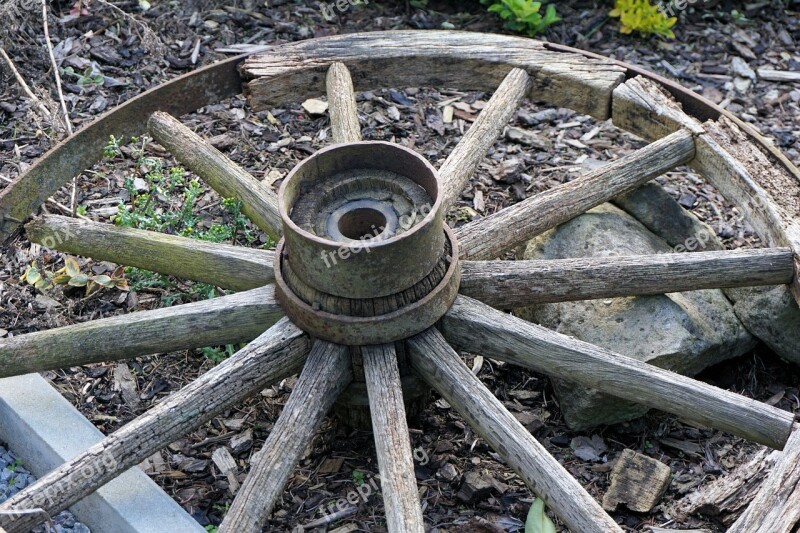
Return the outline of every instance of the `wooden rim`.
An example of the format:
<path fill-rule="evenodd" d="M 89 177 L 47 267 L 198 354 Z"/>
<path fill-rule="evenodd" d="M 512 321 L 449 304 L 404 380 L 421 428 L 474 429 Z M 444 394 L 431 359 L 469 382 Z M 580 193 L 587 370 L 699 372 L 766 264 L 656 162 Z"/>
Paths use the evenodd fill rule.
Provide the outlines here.
<path fill-rule="evenodd" d="M 746 277 L 750 284 L 767 284 L 791 278 L 799 302 L 800 172 L 746 125 L 700 97 L 640 69 L 605 58 L 528 39 L 466 32 L 401 31 L 337 36 L 267 47 L 257 56 L 235 58 L 185 76 L 141 95 L 101 118 L 61 144 L 0 193 L 0 237 L 6 238 L 64 182 L 98 160 L 109 134 L 139 135 L 146 122 L 152 135 L 221 194 L 247 199 L 245 213 L 269 235 L 282 235 L 277 195 L 162 110 L 183 113 L 236 94 L 242 83 L 234 71 L 241 66 L 252 107 L 303 99 L 328 89 L 333 137 L 338 144 L 361 140 L 354 91 L 394 85 L 444 85 L 476 90 L 498 89 L 442 168 L 442 205 L 451 206 L 521 101 L 527 96 L 595 116 L 653 142 L 648 147 L 600 171 L 531 198 L 507 210 L 446 233 L 456 249 L 456 238 L 470 246 L 463 251 L 473 258 L 489 258 L 626 191 L 679 164 L 690 163 L 746 214 L 766 243 L 786 249 L 708 257 L 683 262 L 682 286 L 725 287 L 723 278 L 701 279 L 705 268 L 729 268 L 735 274 L 755 264 L 767 267 L 763 275 Z M 364 366 L 391 531 L 424 531 L 402 410 L 402 385 L 395 368 L 398 356 L 390 341 L 408 338 L 412 366 L 460 411 L 572 530 L 592 532 L 621 531 L 615 523 L 562 467 L 543 454 L 524 429 L 463 366 L 436 328 L 422 330 L 442 317 L 438 326 L 454 345 L 481 349 L 494 356 L 661 409 L 780 449 L 788 440 L 794 417 L 788 413 L 533 325 L 456 294 L 461 271 L 454 256 L 448 281 L 416 303 L 430 303 L 420 314 L 378 324 L 375 318 L 324 316 L 307 304 L 294 318 L 318 337 L 369 346 Z M 1 505 L 0 528 L 17 533 L 36 525 L 37 517 L 16 511 L 40 507 L 51 513 L 67 507 L 156 450 L 272 381 L 296 372 L 311 344 L 303 332 L 285 318 L 218 368 Z M 314 426 L 350 378 L 345 349 L 322 340 L 314 344 L 311 364 L 303 370 L 300 389 L 321 397 L 318 409 L 299 399 L 288 404 L 275 427 L 286 428 L 269 439 L 291 449 L 285 457 L 294 462 Z M 279 315 L 268 287 L 227 300 L 132 317 L 127 337 L 146 332 L 131 348 L 113 351 L 112 357 L 136 355 L 177 323 L 190 324 L 195 317 L 221 321 L 206 341 L 233 338 L 224 326 L 254 307 L 264 318 L 264 328 Z M 120 324 L 115 319 L 0 340 L 0 361 L 8 376 L 36 368 L 103 360 L 108 341 L 85 353 L 79 345 L 53 359 L 53 349 L 37 354 L 43 342 L 56 347 L 59 340 L 76 341 Z M 222 532 L 256 531 L 264 523 L 290 472 L 280 457 L 265 452 L 221 528 Z M 251 268 L 255 260 L 214 245 L 195 250 L 173 239 L 151 239 L 146 232 L 126 231 L 125 241 L 146 253 L 175 246 L 191 261 L 219 265 L 230 286 L 243 285 L 232 264 Z M 86 252 L 110 261 L 131 257 L 132 251 L 102 245 L 118 236 L 113 229 L 88 225 L 89 243 L 74 235 L 56 241 L 74 253 Z M 526 263 L 503 274 L 503 282 L 522 299 L 537 265 Z M 646 258 L 609 259 L 605 275 L 613 277 L 618 268 L 632 264 L 646 276 L 664 270 L 664 263 Z M 552 297 L 575 299 L 618 293 L 605 284 L 553 292 Z M 57 229 L 73 226 L 48 216 L 32 225 L 31 238 L 49 239 Z M 485 262 L 470 265 L 465 291 L 493 275 Z M 185 267 L 160 261 L 156 267 L 192 277 L 211 275 L 195 264 Z M 280 274 L 275 285 L 291 315 L 293 303 Z M 184 331 L 169 344 L 175 349 L 198 342 Z M 761 509 L 749 510 L 748 520 L 758 524 Z M 83 470 L 97 473 L 88 479 L 74 479 Z M 492 246 L 476 246 L 480 238 L 493 240 Z M 487 301 L 500 302 L 491 291 L 483 296 Z M 292 420 L 307 421 L 292 432 Z M 675 288 L 666 282 L 658 290 Z M 553 207 L 566 203 L 562 213 Z"/>

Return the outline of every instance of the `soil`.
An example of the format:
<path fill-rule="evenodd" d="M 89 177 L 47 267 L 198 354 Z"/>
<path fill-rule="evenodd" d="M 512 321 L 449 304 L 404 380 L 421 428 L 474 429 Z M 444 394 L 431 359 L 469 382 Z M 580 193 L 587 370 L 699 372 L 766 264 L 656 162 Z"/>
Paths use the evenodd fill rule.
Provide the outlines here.
<path fill-rule="evenodd" d="M 229 56 L 233 45 L 269 44 L 358 31 L 453 28 L 457 30 L 507 32 L 479 3 L 432 1 L 425 11 L 399 2 L 371 2 L 348 9 L 329 23 L 315 3 L 285 0 L 216 2 L 207 0 L 174 3 L 152 0 L 146 12 L 138 0 L 111 4 L 96 0 L 75 8 L 74 2 L 51 2 L 48 22 L 57 59 L 76 74 L 65 74 L 64 98 L 75 129 L 137 94 L 185 72 Z M 618 21 L 607 18 L 608 6 L 584 1 L 558 8 L 563 20 L 542 37 L 637 64 L 680 82 L 752 123 L 796 164 L 800 164 L 800 84 L 742 81 L 731 66 L 735 56 L 750 66 L 800 71 L 800 19 L 777 2 L 761 2 L 751 9 L 725 3 L 682 13 L 674 41 L 620 34 Z M 609 487 L 609 471 L 624 448 L 634 449 L 670 466 L 674 478 L 661 504 L 650 513 L 612 512 L 612 516 L 629 531 L 647 530 L 647 526 L 722 531 L 715 518 L 669 516 L 670 503 L 747 460 L 759 447 L 717 431 L 698 428 L 656 411 L 635 421 L 581 434 L 566 429 L 548 380 L 543 376 L 464 353 L 486 385 L 598 500 Z M 533 495 L 444 400 L 436 399 L 410 424 L 426 520 L 435 532 L 521 530 Z M 491 214 L 505 206 L 569 180 L 602 161 L 616 159 L 643 145 L 639 140 L 604 123 L 568 110 L 526 103 L 510 124 L 534 133 L 525 146 L 510 135 L 496 143 L 449 218 L 453 225 Z M 219 524 L 232 500 L 226 479 L 209 460 L 214 450 L 252 431 L 252 439 L 234 449 L 243 481 L 251 457 L 264 443 L 295 383 L 291 378 L 240 405 L 146 460 L 142 468 L 205 527 Z M 66 135 L 54 83 L 37 2 L 11 0 L 3 9 L 2 45 L 48 112 L 29 102 L 4 62 L 0 63 L 0 189 Z M 54 271 L 63 263 L 64 255 L 31 244 L 21 235 L 4 248 L 0 261 L 0 336 L 21 334 L 189 301 L 209 295 L 180 279 L 127 292 L 107 288 L 87 297 L 82 289 L 36 291 L 18 279 L 33 260 Z M 328 117 L 308 114 L 299 104 L 254 114 L 238 96 L 182 120 L 258 177 L 276 185 L 297 162 L 330 142 Z M 111 433 L 216 364 L 199 350 L 142 357 L 123 363 L 135 376 L 138 395 L 123 394 L 114 379 L 114 363 L 46 371 L 45 376 L 104 433 Z M 439 166 L 490 95 L 449 89 L 397 87 L 357 95 L 365 139 L 401 141 Z M 349 429 L 332 417 L 319 429 L 264 530 L 286 531 L 321 518 L 323 508 L 378 473 L 371 433 Z M 800 411 L 800 371 L 759 345 L 752 353 L 703 372 L 700 379 L 790 411 Z M 658 178 L 679 202 L 711 225 L 730 248 L 761 245 L 745 220 L 706 181 L 685 168 Z M 145 174 L 134 155 L 137 145 L 123 143 L 120 154 L 78 177 L 77 204 L 106 222 L 117 205 L 131 203 L 124 179 Z M 350 516 L 327 529 L 353 524 L 351 531 L 385 531 L 381 496 L 374 494 Z M 203 228 L 230 219 L 214 192 L 204 188 L 195 206 Z M 594 462 L 579 458 L 570 446 L 574 437 L 598 435 L 606 448 Z M 115 265 L 82 259 L 81 266 L 95 274 L 114 272 Z M 238 245 L 270 245 L 252 226 L 254 241 L 235 235 Z M 442 120 L 443 102 L 457 103 L 454 122 Z M 175 198 L 160 195 L 153 200 L 162 211 L 174 209 Z M 492 488 L 471 494 L 466 486 L 480 478 Z M 151 142 L 146 154 L 175 163 Z M 54 197 L 63 206 L 70 206 L 69 186 Z M 61 213 L 49 203 L 43 210 Z"/>

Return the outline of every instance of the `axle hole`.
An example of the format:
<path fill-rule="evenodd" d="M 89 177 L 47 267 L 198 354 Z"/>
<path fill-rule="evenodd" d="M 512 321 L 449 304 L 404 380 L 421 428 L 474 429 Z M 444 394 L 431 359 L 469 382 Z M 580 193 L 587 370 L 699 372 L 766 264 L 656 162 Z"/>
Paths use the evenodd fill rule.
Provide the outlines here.
<path fill-rule="evenodd" d="M 366 238 L 373 238 L 383 233 L 387 223 L 387 219 L 380 211 L 370 208 L 357 208 L 342 215 L 339 221 L 338 228 L 342 235 L 348 239 L 359 240 Z"/>

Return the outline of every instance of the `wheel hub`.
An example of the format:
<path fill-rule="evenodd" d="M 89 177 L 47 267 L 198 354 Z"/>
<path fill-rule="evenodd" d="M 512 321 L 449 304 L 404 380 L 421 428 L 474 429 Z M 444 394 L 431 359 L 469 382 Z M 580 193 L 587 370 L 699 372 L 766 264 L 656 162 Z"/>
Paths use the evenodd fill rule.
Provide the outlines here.
<path fill-rule="evenodd" d="M 297 165 L 284 182 L 279 193 L 279 207 L 285 235 L 279 244 L 274 268 L 279 298 L 288 316 L 302 328 L 320 339 L 354 346 L 380 344 L 402 340 L 425 330 L 439 320 L 455 300 L 460 280 L 456 240 L 443 221 L 437 172 L 425 159 L 405 147 L 383 142 L 359 142 L 336 145 L 318 152 Z"/>

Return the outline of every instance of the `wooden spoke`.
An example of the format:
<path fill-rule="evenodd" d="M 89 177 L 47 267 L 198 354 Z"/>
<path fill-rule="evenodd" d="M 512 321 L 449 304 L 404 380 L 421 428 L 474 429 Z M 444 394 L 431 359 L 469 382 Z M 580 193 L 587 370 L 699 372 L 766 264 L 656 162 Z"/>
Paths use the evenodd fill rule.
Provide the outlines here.
<path fill-rule="evenodd" d="M 280 496 L 293 469 L 300 459 L 316 428 L 352 379 L 352 367 L 348 348 L 317 340 L 314 345 L 299 379 L 292 392 L 291 396 L 263 448 L 255 457 L 251 470 L 219 529 L 223 533 L 244 533 L 261 531 L 275 503 Z"/>
<path fill-rule="evenodd" d="M 448 157 L 440 170 L 442 189 L 443 207 L 444 213 L 457 201 L 479 164 L 484 158 L 487 152 L 503 131 L 510 119 L 519 107 L 530 89 L 531 79 L 525 70 L 515 67 L 505 78 L 477 119 Z"/>
<path fill-rule="evenodd" d="M 800 507 L 797 503 L 800 498 L 800 425 L 795 424 L 793 432 L 783 452 L 756 496 L 745 511 L 731 527 L 727 533 L 792 533 L 800 520 Z"/>
<path fill-rule="evenodd" d="M 676 166 L 690 161 L 695 153 L 693 136 L 689 131 L 678 131 L 602 168 L 523 201 L 486 218 L 469 223 L 456 230 L 463 259 L 492 259 L 500 256 L 503 252 L 579 215 L 621 194 L 628 192 Z"/>
<path fill-rule="evenodd" d="M 326 81 L 330 120 L 333 138 L 336 143 L 344 143 L 361 141 L 361 133 L 353 84 L 349 70 L 343 63 L 335 62 L 329 68 Z"/>
<path fill-rule="evenodd" d="M 263 331 L 282 317 L 283 313 L 275 297 L 273 285 L 237 294 L 168 308 L 140 312 L 44 331 L 0 339 L 0 378 L 28 373 L 107 361 L 126 359 L 144 355 L 209 346 L 247 342 L 259 336 Z"/>
<path fill-rule="evenodd" d="M 277 241 L 281 237 L 282 229 L 276 194 L 258 180 L 196 134 L 171 115 L 161 112 L 155 112 L 148 121 L 148 131 L 155 139 L 174 155 L 177 160 L 202 178 L 224 198 L 232 197 L 240 200 L 244 203 L 243 211 L 256 225 Z"/>
<path fill-rule="evenodd" d="M 8 514 L 12 511 L 41 509 L 52 515 L 66 508 L 173 441 L 200 426 L 218 414 L 274 382 L 299 372 L 309 348 L 309 339 L 287 319 L 283 319 L 245 348 L 183 389 L 157 405 L 149 411 L 12 497 L 0 506 L 0 526 L 10 533 L 20 533 L 28 531 L 43 519 L 40 515 Z"/>
<path fill-rule="evenodd" d="M 35 219 L 26 226 L 26 233 L 30 240 L 43 246 L 72 254 L 139 268 L 177 277 L 207 283 L 231 290 L 245 290 L 263 286 L 274 281 L 273 264 L 274 252 L 237 246 L 218 244 L 149 231 L 117 227 L 112 225 L 53 215 L 47 215 Z"/>
<path fill-rule="evenodd" d="M 704 289 L 787 284 L 793 280 L 794 264 L 792 251 L 788 248 L 772 249 L 762 249 L 685 253 L 672 253 L 628 256 L 577 258 L 558 260 L 498 261 L 466 261 L 462 263 L 462 283 L 459 292 L 500 309 L 510 309 L 534 304 L 627 296 L 660 294 Z"/>
<path fill-rule="evenodd" d="M 525 482 L 564 522 L 572 531 L 605 533 L 622 530 L 603 510 L 600 506 L 562 466 L 470 371 L 437 330 L 431 329 L 410 339 L 408 343 L 413 369 L 452 405 Z"/>
<path fill-rule="evenodd" d="M 394 344 L 365 346 L 361 349 L 370 407 L 371 419 L 379 465 L 381 485 L 387 522 L 387 528 L 390 533 L 424 533 L 425 529 L 416 481 L 410 437 L 406 420 L 406 416 L 396 350 Z"/>
<path fill-rule="evenodd" d="M 455 346 L 502 360 L 648 406 L 672 413 L 688 420 L 729 432 L 738 436 L 779 449 L 783 448 L 790 434 L 793 418 L 792 414 L 734 393 L 729 392 L 556 332 L 509 315 L 470 298 L 459 296 L 454 305 L 442 320 L 442 332 Z"/>

